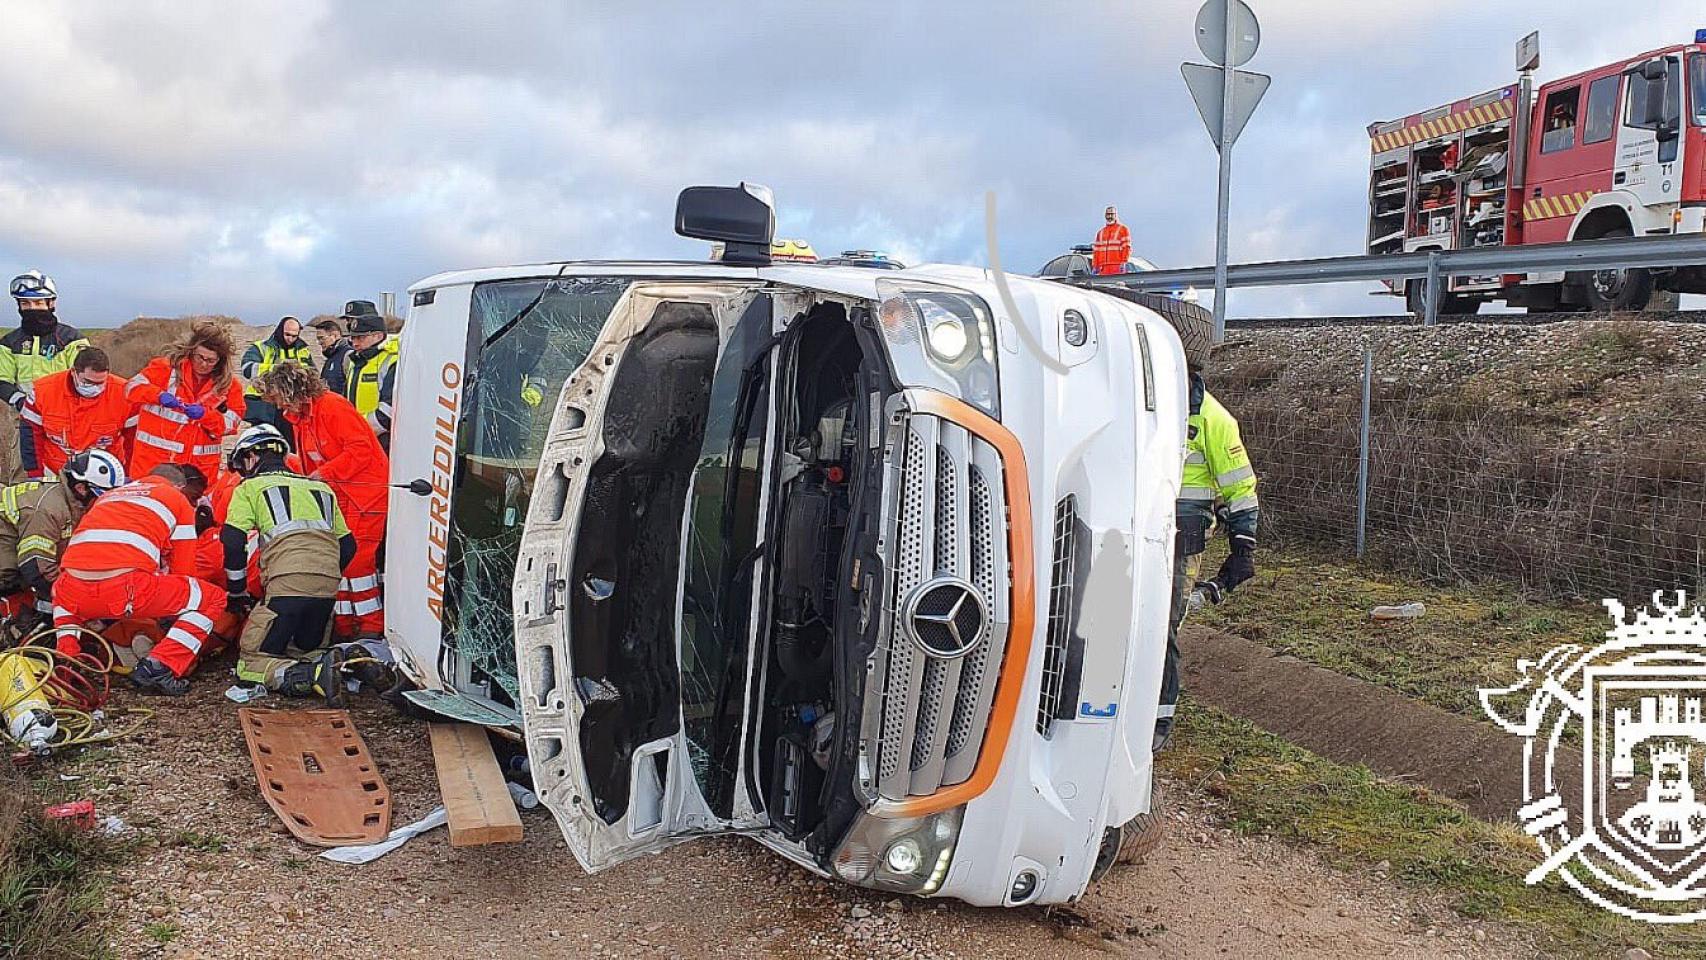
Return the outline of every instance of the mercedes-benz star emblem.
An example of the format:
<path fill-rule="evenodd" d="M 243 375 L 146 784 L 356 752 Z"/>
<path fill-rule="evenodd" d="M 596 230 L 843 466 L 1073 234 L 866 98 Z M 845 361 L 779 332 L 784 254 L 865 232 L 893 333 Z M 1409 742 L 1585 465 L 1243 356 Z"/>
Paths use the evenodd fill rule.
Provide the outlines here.
<path fill-rule="evenodd" d="M 905 612 L 912 637 L 929 655 L 939 658 L 956 658 L 964 655 L 973 649 L 983 640 L 988 620 L 985 600 L 971 584 L 955 578 L 938 578 L 916 588 L 908 599 Z"/>

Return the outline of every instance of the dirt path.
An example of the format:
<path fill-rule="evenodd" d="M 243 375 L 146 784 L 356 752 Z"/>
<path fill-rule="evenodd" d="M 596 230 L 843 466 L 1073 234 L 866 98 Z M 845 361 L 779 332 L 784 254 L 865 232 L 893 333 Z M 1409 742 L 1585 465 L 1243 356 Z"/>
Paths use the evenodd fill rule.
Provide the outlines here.
<path fill-rule="evenodd" d="M 1173 811 L 1172 836 L 1155 860 L 1141 868 L 1119 868 L 1073 909 L 1000 911 L 876 896 L 811 877 L 743 839 L 702 841 L 589 878 L 575 865 L 548 815 L 525 813 L 527 842 L 513 847 L 455 850 L 440 829 L 367 866 L 346 867 L 324 861 L 286 835 L 256 791 L 231 704 L 219 698 L 226 676 L 215 667 L 185 703 L 166 703 L 145 737 L 66 768 L 104 813 L 119 813 L 136 828 L 137 850 L 120 872 L 112 898 L 123 958 L 323 957 L 544 958 L 647 954 L 660 956 L 1197 957 L 1252 956 L 1488 958 L 1532 955 L 1499 927 L 1477 930 L 1436 904 L 1374 877 L 1348 875 L 1278 842 L 1238 838 L 1216 827 L 1202 800 L 1186 795 Z M 393 789 L 398 824 L 416 819 L 438 803 L 424 727 L 371 702 L 357 707 L 356 720 Z"/>

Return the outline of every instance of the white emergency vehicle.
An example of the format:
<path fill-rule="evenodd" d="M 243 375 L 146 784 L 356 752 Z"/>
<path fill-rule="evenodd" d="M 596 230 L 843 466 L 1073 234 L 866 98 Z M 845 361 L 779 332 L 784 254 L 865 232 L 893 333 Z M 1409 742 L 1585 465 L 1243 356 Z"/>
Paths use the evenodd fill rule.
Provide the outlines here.
<path fill-rule="evenodd" d="M 696 836 L 745 833 L 810 870 L 866 887 L 991 905 L 1063 902 L 1079 896 L 1139 826 L 1151 822 L 1151 743 L 1168 622 L 1174 509 L 1184 448 L 1186 367 L 1177 334 L 1150 309 L 1087 288 L 951 265 L 889 270 L 769 262 L 773 215 L 766 189 L 747 186 L 684 190 L 677 211 L 677 232 L 726 244 L 719 262 L 557 262 L 440 274 L 415 284 L 401 350 L 392 466 L 394 482 L 427 481 L 392 495 L 387 561 L 388 633 L 420 702 L 524 737 L 534 783 L 581 865 L 591 872 Z"/>

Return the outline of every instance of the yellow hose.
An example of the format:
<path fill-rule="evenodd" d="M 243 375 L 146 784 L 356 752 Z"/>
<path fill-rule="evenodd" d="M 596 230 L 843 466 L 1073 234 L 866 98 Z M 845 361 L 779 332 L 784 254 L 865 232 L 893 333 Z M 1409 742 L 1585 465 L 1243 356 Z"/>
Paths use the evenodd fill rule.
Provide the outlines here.
<path fill-rule="evenodd" d="M 57 631 L 48 625 L 26 638 L 20 646 L 0 652 L 0 659 L 21 658 L 28 661 L 26 668 L 35 681 L 17 700 L 27 699 L 31 694 L 42 693 L 50 704 L 61 734 L 50 744 L 53 751 L 115 741 L 135 734 L 154 716 L 154 710 L 146 708 L 97 709 L 91 713 L 67 701 L 78 701 L 79 693 L 58 676 L 61 668 L 84 676 L 94 689 L 98 689 L 101 674 L 120 675 L 130 672 L 119 663 L 112 643 L 100 634 L 79 626 L 73 628 L 86 639 L 92 639 L 99 656 L 93 660 L 85 657 L 65 657 L 52 646 Z M 15 746 L 24 746 L 12 740 L 4 724 L 0 724 L 0 735 Z M 122 726 L 114 723 L 119 719 L 125 720 Z"/>

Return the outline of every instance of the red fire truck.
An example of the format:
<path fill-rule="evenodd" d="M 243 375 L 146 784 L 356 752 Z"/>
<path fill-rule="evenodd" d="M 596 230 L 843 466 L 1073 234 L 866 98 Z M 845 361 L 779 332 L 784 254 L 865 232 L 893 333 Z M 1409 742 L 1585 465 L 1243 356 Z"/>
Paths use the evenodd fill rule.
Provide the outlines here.
<path fill-rule="evenodd" d="M 1664 48 L 1534 87 L 1531 75 L 1538 66 L 1538 39 L 1532 35 L 1518 49 L 1518 83 L 1400 119 L 1371 125 L 1370 219 L 1366 249 L 1373 254 L 1571 241 L 1638 235 L 1700 233 L 1706 229 L 1706 29 L 1691 44 Z M 1675 308 L 1677 293 L 1706 293 L 1706 266 L 1669 270 L 1628 269 L 1581 273 L 1542 273 L 1449 278 L 1439 312 L 1474 313 L 1481 302 L 1495 300 L 1537 309 L 1639 310 Z M 1388 283 L 1418 313 L 1422 305 L 1422 281 Z"/>

